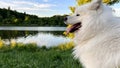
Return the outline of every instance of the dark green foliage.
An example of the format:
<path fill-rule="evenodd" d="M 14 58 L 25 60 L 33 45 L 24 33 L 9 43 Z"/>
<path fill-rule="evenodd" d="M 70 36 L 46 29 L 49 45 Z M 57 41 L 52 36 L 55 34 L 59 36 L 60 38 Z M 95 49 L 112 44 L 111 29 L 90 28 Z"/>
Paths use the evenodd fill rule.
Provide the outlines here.
<path fill-rule="evenodd" d="M 63 19 L 65 16 L 64 14 L 64 16 L 56 15 L 52 17 L 38 17 L 34 15 L 30 15 L 25 13 L 20 13 L 16 11 L 10 10 L 10 6 L 8 9 L 0 9 L 0 26 L 65 26 Z"/>
<path fill-rule="evenodd" d="M 24 45 L 20 47 L 21 46 L 17 46 L 13 48 L 8 47 L 4 47 L 1 49 L 0 50 L 0 68 L 82 68 L 81 64 L 77 61 L 78 60 L 73 59 L 72 53 L 72 49 L 68 50 L 64 50 L 64 51 L 61 50 L 56 48 L 52 48 L 48 49 L 44 47 L 42 48 L 37 47 L 31 44 L 26 45 L 24 47 Z"/>
<path fill-rule="evenodd" d="M 120 1 L 120 0 L 114 0 L 108 3 L 110 5 L 117 3 L 119 3 Z"/>

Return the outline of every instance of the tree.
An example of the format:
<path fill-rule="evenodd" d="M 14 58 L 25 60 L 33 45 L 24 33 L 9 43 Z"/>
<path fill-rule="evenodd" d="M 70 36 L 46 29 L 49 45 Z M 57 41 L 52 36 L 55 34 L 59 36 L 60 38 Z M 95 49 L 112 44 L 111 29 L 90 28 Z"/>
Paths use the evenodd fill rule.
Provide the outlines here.
<path fill-rule="evenodd" d="M 1 25 L 2 21 L 3 18 L 0 14 L 0 23 Z"/>

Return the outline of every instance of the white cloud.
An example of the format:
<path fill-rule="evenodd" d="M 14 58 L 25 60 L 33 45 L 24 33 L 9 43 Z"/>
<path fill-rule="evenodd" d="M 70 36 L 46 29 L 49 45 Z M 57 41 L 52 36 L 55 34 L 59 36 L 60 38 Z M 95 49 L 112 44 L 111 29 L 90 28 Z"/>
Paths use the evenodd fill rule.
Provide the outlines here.
<path fill-rule="evenodd" d="M 115 15 L 119 17 L 120 17 L 120 8 L 116 8 L 114 9 L 115 11 Z"/>
<path fill-rule="evenodd" d="M 34 7 L 43 8 L 50 8 L 57 5 L 52 4 L 48 4 L 40 3 L 36 3 L 25 1 L 13 1 L 14 4 L 22 5 L 26 5 Z"/>
<path fill-rule="evenodd" d="M 42 8 L 49 8 L 53 6 L 57 6 L 56 5 L 50 4 L 34 4 L 35 7 Z"/>
<path fill-rule="evenodd" d="M 18 7 L 18 8 L 22 6 L 23 6 L 27 7 L 25 6 L 29 7 L 32 6 L 30 7 L 40 8 L 47 9 L 45 8 L 50 8 L 55 6 L 57 6 L 53 4 L 49 4 L 45 3 L 46 4 L 42 3 L 36 3 L 25 1 L 12 1 L 10 2 L 0 1 L 0 6 L 1 4 L 0 8 L 1 6 L 5 7 L 9 7 L 8 6 L 15 8 L 13 7 Z"/>
<path fill-rule="evenodd" d="M 0 7 L 2 8 L 6 8 L 10 6 L 12 7 L 17 6 L 15 4 L 7 2 L 1 1 L 0 2 Z"/>
<path fill-rule="evenodd" d="M 111 7 L 115 10 L 114 15 L 120 17 L 120 3 L 116 3 L 118 4 L 115 4 L 111 6 L 109 7 Z"/>
<path fill-rule="evenodd" d="M 0 1 L 0 6 L 1 4 L 0 8 L 8 8 L 10 6 L 12 10 L 16 10 L 20 12 L 25 12 L 29 14 L 34 14 L 39 16 L 43 15 L 41 16 L 45 16 L 47 12 L 48 14 L 49 12 L 48 16 L 50 13 L 50 12 L 54 12 L 56 11 L 51 8 L 56 6 L 57 5 L 46 3 L 41 3 L 26 1 L 21 1 L 13 0 L 9 2 L 4 1 Z"/>
<path fill-rule="evenodd" d="M 44 2 L 48 2 L 48 0 L 43 0 Z"/>
<path fill-rule="evenodd" d="M 46 12 L 50 11 L 54 11 L 56 10 L 49 9 L 45 9 L 33 8 L 27 7 L 23 7 L 21 8 L 14 8 L 14 10 L 27 11 L 39 11 Z"/>

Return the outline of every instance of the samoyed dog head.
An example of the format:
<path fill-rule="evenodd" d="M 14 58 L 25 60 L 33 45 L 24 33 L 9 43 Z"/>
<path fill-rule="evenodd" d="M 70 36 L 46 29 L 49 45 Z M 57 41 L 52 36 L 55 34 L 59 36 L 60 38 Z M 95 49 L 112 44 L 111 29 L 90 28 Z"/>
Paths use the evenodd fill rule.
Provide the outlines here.
<path fill-rule="evenodd" d="M 102 0 L 93 0 L 93 1 L 87 4 L 77 7 L 76 6 L 75 13 L 71 15 L 66 17 L 64 21 L 65 21 L 65 24 L 68 24 L 73 25 L 65 31 L 68 32 L 66 33 L 73 32 L 75 33 L 75 38 L 80 39 L 78 40 L 80 43 L 80 40 L 87 40 L 98 34 L 102 33 L 104 29 L 105 30 L 109 30 L 108 31 L 113 28 L 112 22 L 113 24 L 114 20 L 113 22 L 114 19 L 113 12 L 112 8 L 111 8 L 106 5 L 102 3 Z"/>

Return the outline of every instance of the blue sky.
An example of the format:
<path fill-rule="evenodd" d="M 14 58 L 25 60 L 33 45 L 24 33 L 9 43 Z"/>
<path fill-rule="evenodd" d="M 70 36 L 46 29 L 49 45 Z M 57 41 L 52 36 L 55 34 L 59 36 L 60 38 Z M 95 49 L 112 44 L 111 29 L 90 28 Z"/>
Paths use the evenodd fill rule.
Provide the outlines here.
<path fill-rule="evenodd" d="M 10 6 L 12 10 L 16 10 L 20 12 L 27 12 L 25 13 L 36 15 L 40 17 L 44 17 L 47 16 L 45 17 L 56 15 L 60 14 L 58 15 L 69 14 L 70 13 L 69 6 L 74 6 L 75 4 L 75 0 L 0 0 L 0 8 L 8 8 Z M 120 15 L 120 4 L 117 4 L 111 7 L 114 8 L 116 11 L 116 15 Z"/>

